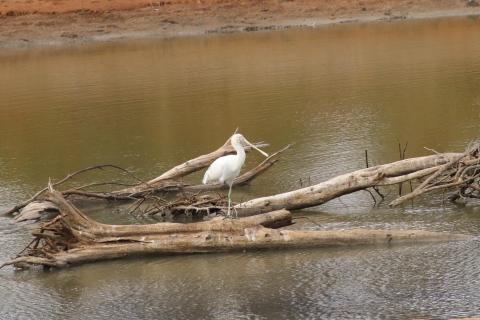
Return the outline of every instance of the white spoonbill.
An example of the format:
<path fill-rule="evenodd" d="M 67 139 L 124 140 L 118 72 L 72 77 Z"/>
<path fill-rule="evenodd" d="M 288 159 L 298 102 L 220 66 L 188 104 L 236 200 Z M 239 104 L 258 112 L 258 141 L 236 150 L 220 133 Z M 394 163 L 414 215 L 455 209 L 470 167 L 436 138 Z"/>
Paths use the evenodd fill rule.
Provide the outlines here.
<path fill-rule="evenodd" d="M 227 216 L 230 217 L 231 197 L 231 192 L 234 179 L 238 176 L 245 161 L 245 157 L 244 144 L 249 145 L 268 158 L 268 154 L 254 146 L 253 144 L 246 140 L 244 136 L 240 134 L 233 134 L 230 140 L 232 145 L 236 152 L 236 155 L 229 155 L 223 156 L 215 160 L 209 167 L 205 173 L 202 182 L 204 184 L 213 183 L 211 182 L 226 184 L 229 186 L 228 199 L 228 205 Z"/>

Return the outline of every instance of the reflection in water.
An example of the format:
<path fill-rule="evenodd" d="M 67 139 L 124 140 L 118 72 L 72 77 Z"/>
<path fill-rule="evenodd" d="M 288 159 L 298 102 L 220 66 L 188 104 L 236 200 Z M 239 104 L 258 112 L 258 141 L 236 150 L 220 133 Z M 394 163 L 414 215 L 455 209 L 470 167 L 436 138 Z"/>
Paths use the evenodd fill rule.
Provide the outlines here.
<path fill-rule="evenodd" d="M 289 190 L 309 181 L 316 183 L 337 174 L 364 167 L 364 149 L 375 164 L 397 160 L 397 143 L 409 141 L 407 156 L 427 154 L 424 145 L 442 151 L 460 151 L 468 141 L 478 136 L 480 115 L 480 23 L 473 19 L 449 20 L 334 26 L 323 29 L 179 39 L 52 51 L 37 51 L 0 58 L 0 209 L 13 204 L 42 187 L 49 177 L 60 177 L 79 168 L 98 163 L 113 163 L 135 170 L 141 177 L 151 177 L 179 162 L 218 147 L 238 125 L 249 140 L 265 140 L 272 144 L 268 152 L 292 142 L 295 147 L 271 170 L 248 187 L 234 192 L 237 200 Z M 0 283 L 2 319 L 26 318 L 55 319 L 103 319 L 114 313 L 123 318 L 337 318 L 396 318 L 464 316 L 480 315 L 480 310 L 474 309 L 480 295 L 477 270 L 479 250 L 476 240 L 467 243 L 409 247 L 296 251 L 138 259 L 89 265 L 58 272 L 13 273 L 2 269 Z M 357 193 L 320 207 L 326 212 L 305 212 L 325 229 L 362 228 L 414 228 L 479 234 L 479 208 L 443 205 L 441 196 L 395 211 L 382 207 L 372 210 L 369 194 Z M 28 239 L 29 227 L 13 225 L 9 219 L 1 218 L 2 260 L 21 249 Z M 319 229 L 305 220 L 298 220 L 299 228 Z M 126 220 L 110 215 L 102 220 L 113 222 Z M 251 154 L 246 164 L 252 165 L 260 156 Z"/>
<path fill-rule="evenodd" d="M 58 318 L 89 319 L 93 318 L 104 319 L 113 313 L 132 319 L 172 318 L 179 319 L 221 319 L 259 317 L 271 319 L 314 318 L 371 318 L 379 315 L 383 318 L 441 317 L 447 313 L 452 316 L 466 316 L 474 314 L 473 308 L 480 297 L 478 289 L 478 271 L 472 267 L 480 262 L 478 255 L 463 255 L 460 259 L 446 263 L 461 250 L 478 250 L 478 244 L 471 242 L 458 244 L 439 244 L 412 248 L 406 247 L 294 251 L 280 252 L 256 252 L 245 254 L 201 255 L 109 262 L 47 273 L 20 273 L 11 283 L 16 289 L 14 296 L 21 295 L 20 285 L 42 299 L 48 298 L 50 305 L 33 308 L 21 301 L 22 309 L 8 305 L 4 309 L 8 315 L 22 313 L 27 319 L 43 309 L 49 310 Z M 465 276 L 473 281 L 464 281 Z"/>

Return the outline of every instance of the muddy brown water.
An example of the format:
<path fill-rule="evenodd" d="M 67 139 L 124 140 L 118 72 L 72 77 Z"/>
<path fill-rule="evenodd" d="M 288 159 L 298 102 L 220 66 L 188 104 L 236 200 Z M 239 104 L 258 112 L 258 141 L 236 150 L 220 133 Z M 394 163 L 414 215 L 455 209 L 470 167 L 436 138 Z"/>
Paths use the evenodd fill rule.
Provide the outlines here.
<path fill-rule="evenodd" d="M 44 186 L 49 177 L 59 178 L 79 168 L 100 163 L 114 163 L 130 169 L 143 178 L 152 177 L 175 164 L 218 147 L 237 126 L 251 140 L 268 140 L 270 152 L 292 142 L 294 146 L 274 168 L 247 187 L 233 191 L 236 201 L 281 192 L 364 167 L 364 149 L 368 149 L 371 163 L 376 164 L 398 160 L 398 143 L 408 143 L 407 156 L 428 155 L 427 147 L 442 151 L 462 151 L 468 141 L 479 137 L 480 103 L 480 22 L 477 18 L 342 25 L 317 29 L 177 39 L 0 55 L 0 209 L 8 208 Z M 407 246 L 277 251 L 140 258 L 91 264 L 59 271 L 16 272 L 7 268 L 0 270 L 0 319 L 11 319 L 153 319 L 290 319 L 407 318 L 430 317 L 439 319 L 480 315 L 480 248 L 477 239 L 465 242 Z M 311 218 L 298 220 L 298 226 L 307 229 L 389 228 L 424 229 L 480 235 L 480 205 L 457 206 L 442 202 L 442 195 L 433 195 L 398 209 L 390 209 L 384 204 L 373 208 L 369 194 L 360 192 L 296 214 Z M 20 250 L 29 240 L 30 225 L 15 225 L 10 218 L 0 217 L 0 258 L 3 262 Z M 93 215 L 98 219 L 112 223 L 129 222 L 130 217 L 101 210 Z M 249 154 L 246 166 L 251 166 L 262 157 Z M 396 188 L 385 191 L 391 199 L 398 192 Z"/>

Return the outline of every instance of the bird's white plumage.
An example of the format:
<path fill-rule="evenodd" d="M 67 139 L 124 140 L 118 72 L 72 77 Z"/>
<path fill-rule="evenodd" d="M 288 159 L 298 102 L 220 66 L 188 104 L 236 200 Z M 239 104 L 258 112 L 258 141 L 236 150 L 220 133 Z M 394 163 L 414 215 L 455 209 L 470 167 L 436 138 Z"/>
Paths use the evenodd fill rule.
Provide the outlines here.
<path fill-rule="evenodd" d="M 225 183 L 229 185 L 233 182 L 234 178 L 238 176 L 242 167 L 243 163 L 239 164 L 236 160 L 237 155 L 226 155 L 228 156 L 221 157 L 215 160 L 210 166 L 206 172 L 202 181 L 204 185 L 205 184 L 218 182 L 219 183 Z"/>
<path fill-rule="evenodd" d="M 230 216 L 231 191 L 234 179 L 240 174 L 240 171 L 245 161 L 245 153 L 243 144 L 248 144 L 268 158 L 268 154 L 267 154 L 254 146 L 249 142 L 240 134 L 234 134 L 230 140 L 232 145 L 236 152 L 236 155 L 229 155 L 218 158 L 211 164 L 205 173 L 202 182 L 203 184 L 214 183 L 229 184 L 229 191 L 228 198 L 229 202 L 227 215 Z"/>

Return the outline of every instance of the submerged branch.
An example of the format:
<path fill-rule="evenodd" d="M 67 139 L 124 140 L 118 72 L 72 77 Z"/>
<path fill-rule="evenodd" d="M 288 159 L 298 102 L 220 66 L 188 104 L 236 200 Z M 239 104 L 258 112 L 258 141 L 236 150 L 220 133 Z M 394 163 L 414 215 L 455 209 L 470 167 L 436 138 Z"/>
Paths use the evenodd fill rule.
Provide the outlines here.
<path fill-rule="evenodd" d="M 104 164 L 100 165 L 97 165 L 85 168 L 74 172 L 69 174 L 59 181 L 52 184 L 53 187 L 57 187 L 61 185 L 79 175 L 90 171 L 97 170 L 102 170 L 106 168 L 113 168 L 121 171 L 141 182 L 142 184 L 146 184 L 142 180 L 138 178 L 132 173 L 125 169 L 115 165 L 109 164 Z M 32 196 L 31 198 L 25 201 L 2 213 L 3 215 L 7 215 L 12 214 L 18 211 L 23 208 L 30 203 L 38 199 L 43 193 L 47 191 L 47 187 L 45 187 Z"/>

